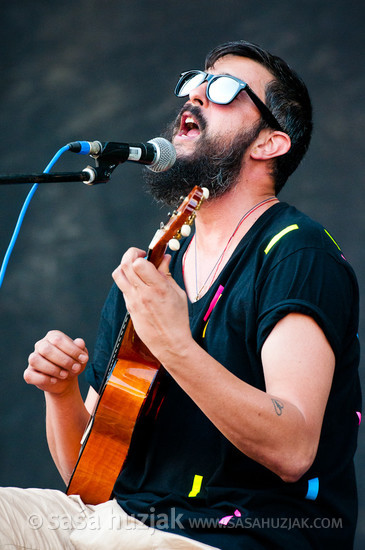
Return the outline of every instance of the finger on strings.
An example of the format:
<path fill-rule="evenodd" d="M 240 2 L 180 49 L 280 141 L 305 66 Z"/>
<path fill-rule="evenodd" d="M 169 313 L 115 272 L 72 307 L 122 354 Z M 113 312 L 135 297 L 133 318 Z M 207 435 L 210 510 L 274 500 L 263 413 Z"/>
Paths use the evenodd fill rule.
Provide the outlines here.
<path fill-rule="evenodd" d="M 158 268 L 158 271 L 166 276 L 171 277 L 171 274 L 169 270 L 169 266 L 171 259 L 171 255 L 167 254 L 165 254 Z"/>

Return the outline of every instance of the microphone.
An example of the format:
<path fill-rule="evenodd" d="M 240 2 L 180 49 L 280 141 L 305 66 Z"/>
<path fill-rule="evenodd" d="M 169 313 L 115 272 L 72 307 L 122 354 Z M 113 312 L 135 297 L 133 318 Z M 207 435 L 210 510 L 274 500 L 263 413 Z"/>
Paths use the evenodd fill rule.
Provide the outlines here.
<path fill-rule="evenodd" d="M 99 142 L 99 141 L 88 142 L 84 141 L 76 141 L 68 144 L 69 151 L 81 154 L 88 154 L 94 158 L 109 161 L 114 164 L 118 164 L 127 161 L 131 161 L 146 165 L 149 170 L 156 172 L 162 172 L 171 168 L 175 162 L 176 158 L 176 152 L 174 146 L 166 138 L 158 137 L 148 141 L 146 144 L 140 143 Z"/>

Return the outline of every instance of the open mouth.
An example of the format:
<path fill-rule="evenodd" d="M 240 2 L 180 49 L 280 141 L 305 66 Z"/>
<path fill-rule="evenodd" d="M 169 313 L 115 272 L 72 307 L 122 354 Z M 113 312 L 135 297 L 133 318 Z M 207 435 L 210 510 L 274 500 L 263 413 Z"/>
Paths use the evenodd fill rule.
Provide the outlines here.
<path fill-rule="evenodd" d="M 190 113 L 184 113 L 181 118 L 180 128 L 177 136 L 185 136 L 190 138 L 194 138 L 200 135 L 200 130 L 198 122 Z"/>

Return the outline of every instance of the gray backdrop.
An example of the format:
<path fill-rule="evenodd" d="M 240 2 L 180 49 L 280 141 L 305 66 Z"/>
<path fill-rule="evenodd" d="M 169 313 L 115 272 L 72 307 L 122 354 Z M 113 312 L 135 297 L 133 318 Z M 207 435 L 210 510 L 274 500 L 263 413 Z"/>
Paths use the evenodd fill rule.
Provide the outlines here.
<path fill-rule="evenodd" d="M 312 94 L 315 116 L 315 131 L 310 152 L 281 196 L 323 223 L 340 244 L 358 274 L 361 290 L 365 283 L 364 255 L 365 225 L 363 216 L 364 110 L 364 4 L 359 0 L 283 0 L 279 2 L 246 0 L 150 1 L 105 0 L 11 1 L 1 8 L 0 174 L 41 172 L 59 147 L 73 140 L 145 141 L 158 135 L 180 104 L 171 92 L 181 70 L 202 67 L 206 51 L 222 41 L 242 38 L 256 42 L 286 59 L 304 78 Z M 111 283 L 111 272 L 128 245 L 146 246 L 159 223 L 167 215 L 144 193 L 140 166 L 129 163 L 119 167 L 108 184 L 91 188 L 79 182 L 40 186 L 30 206 L 8 268 L 0 296 L 1 456 L 0 485 L 63 487 L 47 450 L 44 431 L 44 404 L 41 392 L 23 383 L 22 374 L 35 341 L 53 327 L 86 339 L 89 349 L 93 346 L 100 308 Z M 0 186 L 0 250 L 2 259 L 22 204 L 30 187 L 26 185 Z M 365 547 L 365 444 L 362 430 L 356 462 L 360 497 L 360 513 L 356 548 Z M 80 170 L 93 160 L 68 153 L 56 164 L 55 171 Z M 362 308 L 360 335 L 364 341 L 364 312 Z"/>

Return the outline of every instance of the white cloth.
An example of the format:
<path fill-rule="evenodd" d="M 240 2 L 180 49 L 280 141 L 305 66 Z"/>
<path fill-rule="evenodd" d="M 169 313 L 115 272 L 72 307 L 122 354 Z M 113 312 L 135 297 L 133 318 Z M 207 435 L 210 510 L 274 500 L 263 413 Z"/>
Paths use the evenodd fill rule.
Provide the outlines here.
<path fill-rule="evenodd" d="M 114 500 L 96 506 L 85 505 L 78 496 L 68 496 L 57 490 L 38 489 L 0 488 L 0 550 L 122 550 L 126 549 L 141 550 L 217 550 L 217 549 L 185 537 L 147 526 L 136 518 L 127 515 Z"/>

